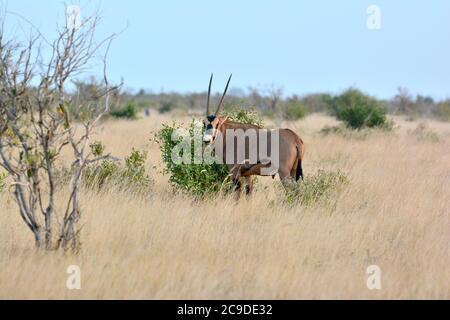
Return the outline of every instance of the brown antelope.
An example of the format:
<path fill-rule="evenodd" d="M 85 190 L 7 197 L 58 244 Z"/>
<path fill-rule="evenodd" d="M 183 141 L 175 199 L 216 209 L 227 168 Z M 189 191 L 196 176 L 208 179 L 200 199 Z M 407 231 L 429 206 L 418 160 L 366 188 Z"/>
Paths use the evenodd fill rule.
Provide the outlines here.
<path fill-rule="evenodd" d="M 230 169 L 230 173 L 233 178 L 234 190 L 239 199 L 241 191 L 241 178 L 245 178 L 247 195 L 251 194 L 253 190 L 252 176 L 270 176 L 274 178 L 277 173 L 285 188 L 288 181 L 303 179 L 302 163 L 305 152 L 305 146 L 301 138 L 295 133 L 289 129 L 266 130 L 254 125 L 238 123 L 231 121 L 225 116 L 220 116 L 221 108 L 229 86 L 232 76 L 229 78 L 223 94 L 220 100 L 214 115 L 211 113 L 210 106 L 211 87 L 213 78 L 211 74 L 207 99 L 207 116 L 204 124 L 206 129 L 203 139 L 205 144 L 211 145 L 215 152 Z M 253 151 L 253 159 L 247 159 L 251 155 Z M 239 138 L 238 132 L 242 134 Z M 273 166 L 276 161 L 277 165 Z"/>

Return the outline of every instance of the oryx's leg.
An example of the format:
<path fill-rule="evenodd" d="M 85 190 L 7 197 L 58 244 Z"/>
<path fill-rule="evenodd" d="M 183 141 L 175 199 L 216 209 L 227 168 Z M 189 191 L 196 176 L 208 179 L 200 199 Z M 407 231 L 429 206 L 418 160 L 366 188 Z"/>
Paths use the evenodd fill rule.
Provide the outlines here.
<path fill-rule="evenodd" d="M 252 176 L 248 176 L 244 179 L 246 179 L 246 187 L 245 192 L 246 190 L 246 195 L 249 196 L 253 193 L 253 178 Z"/>
<path fill-rule="evenodd" d="M 298 161 L 296 161 L 293 166 L 290 173 L 290 177 L 295 181 L 296 179 L 297 171 Z"/>
<path fill-rule="evenodd" d="M 292 177 L 291 174 L 290 170 L 286 169 L 281 169 L 280 168 L 279 173 L 280 180 L 282 184 L 286 191 L 293 187 L 293 185 L 295 182 L 295 178 Z"/>
<path fill-rule="evenodd" d="M 290 169 L 282 168 L 280 168 L 278 172 L 280 180 L 281 180 L 282 183 L 285 179 L 290 177 Z"/>
<path fill-rule="evenodd" d="M 235 199 L 238 200 L 240 199 L 241 191 L 242 182 L 241 184 L 241 178 L 234 178 L 233 181 L 233 191 L 235 195 Z"/>

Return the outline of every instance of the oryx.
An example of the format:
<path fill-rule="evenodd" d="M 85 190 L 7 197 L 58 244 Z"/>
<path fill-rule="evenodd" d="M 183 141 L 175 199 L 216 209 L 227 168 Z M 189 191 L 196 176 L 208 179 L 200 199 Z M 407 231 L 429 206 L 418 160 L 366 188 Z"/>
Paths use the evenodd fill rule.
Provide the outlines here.
<path fill-rule="evenodd" d="M 207 114 L 205 124 L 204 143 L 213 147 L 215 153 L 220 155 L 223 161 L 230 169 L 234 185 L 234 190 L 239 199 L 241 188 L 241 178 L 246 178 L 246 193 L 251 195 L 253 187 L 252 176 L 273 176 L 278 175 L 285 188 L 288 181 L 303 179 L 302 163 L 305 152 L 305 146 L 302 140 L 296 133 L 289 129 L 266 130 L 254 125 L 238 123 L 231 121 L 225 116 L 220 116 L 221 108 L 231 80 L 231 74 L 217 108 L 215 114 L 211 114 L 210 105 L 211 87 L 213 78 L 211 74 L 207 99 Z M 275 157 L 278 166 L 273 166 Z"/>

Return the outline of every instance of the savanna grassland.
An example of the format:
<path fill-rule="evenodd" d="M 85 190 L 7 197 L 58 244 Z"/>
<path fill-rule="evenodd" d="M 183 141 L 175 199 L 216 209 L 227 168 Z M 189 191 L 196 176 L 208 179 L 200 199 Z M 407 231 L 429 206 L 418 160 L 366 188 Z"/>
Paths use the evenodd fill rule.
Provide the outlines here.
<path fill-rule="evenodd" d="M 450 123 L 426 121 L 426 126 L 396 118 L 397 128 L 391 132 L 375 131 L 367 133 L 337 133 L 325 135 L 318 132 L 326 125 L 334 125 L 336 120 L 322 115 L 313 115 L 296 122 L 275 124 L 293 129 L 305 140 L 307 148 L 304 170 L 307 177 L 321 170 L 340 170 L 348 177 L 348 183 L 335 190 L 319 202 L 306 206 L 285 203 L 279 181 L 260 177 L 254 197 L 236 204 L 232 197 L 220 196 L 201 201 L 173 193 L 167 177 L 161 174 L 162 166 L 159 148 L 151 138 L 164 122 L 172 121 L 168 116 L 153 115 L 134 121 L 107 121 L 98 128 L 95 139 L 102 141 L 113 155 L 124 158 L 133 148 L 148 150 L 147 170 L 154 181 L 151 194 L 145 197 L 136 197 L 109 190 L 83 192 L 82 249 L 78 255 L 58 252 L 45 253 L 34 250 L 32 235 L 21 220 L 12 197 L 5 192 L 0 195 L 0 298 L 75 299 L 315 299 L 379 299 L 450 299 Z M 366 268 L 377 264 L 382 270 L 382 289 L 370 291 L 366 285 Z M 68 265 L 80 265 L 82 290 L 66 289 L 67 269 Z"/>

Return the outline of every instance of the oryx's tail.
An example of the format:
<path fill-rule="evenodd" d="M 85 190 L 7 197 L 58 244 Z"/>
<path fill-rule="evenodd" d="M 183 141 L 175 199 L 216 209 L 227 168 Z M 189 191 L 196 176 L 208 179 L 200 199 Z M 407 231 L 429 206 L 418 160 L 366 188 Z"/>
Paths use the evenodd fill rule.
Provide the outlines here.
<path fill-rule="evenodd" d="M 303 141 L 299 138 L 297 140 L 297 151 L 298 157 L 296 173 L 296 181 L 303 180 L 303 171 L 302 164 L 305 152 L 305 146 Z"/>

